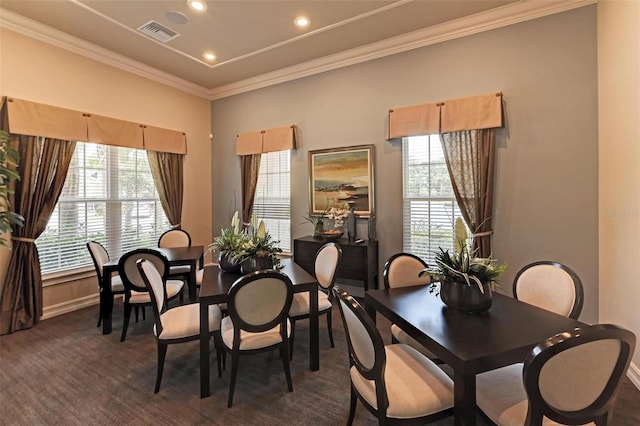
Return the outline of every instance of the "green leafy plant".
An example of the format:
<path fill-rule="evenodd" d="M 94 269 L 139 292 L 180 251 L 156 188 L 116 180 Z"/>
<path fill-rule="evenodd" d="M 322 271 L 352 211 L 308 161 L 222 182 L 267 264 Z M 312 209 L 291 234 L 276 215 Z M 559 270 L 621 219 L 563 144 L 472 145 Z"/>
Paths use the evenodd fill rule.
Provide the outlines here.
<path fill-rule="evenodd" d="M 8 187 L 12 181 L 19 179 L 19 175 L 16 170 L 19 158 L 19 154 L 16 150 L 9 146 L 9 135 L 7 132 L 0 130 L 0 235 L 12 231 L 12 225 L 19 226 L 23 226 L 24 221 L 24 217 L 10 210 L 9 195 L 14 192 Z M 6 239 L 0 236 L 0 246 L 8 247 Z"/>
<path fill-rule="evenodd" d="M 470 241 L 461 218 L 457 218 L 456 223 L 454 241 L 454 250 L 451 254 L 448 249 L 439 248 L 439 252 L 435 253 L 435 265 L 423 269 L 419 274 L 420 277 L 431 276 L 432 285 L 431 290 L 436 291 L 438 283 L 445 281 L 458 283 L 462 285 L 469 285 L 476 284 L 483 293 L 482 283 L 488 283 L 494 285 L 501 274 L 505 272 L 506 268 L 506 264 L 500 264 L 495 260 L 490 257 L 484 258 L 476 256 L 477 250 L 470 249 Z"/>
<path fill-rule="evenodd" d="M 280 260 L 278 256 L 283 251 L 278 246 L 280 241 L 274 240 L 267 230 L 263 220 L 262 220 L 256 230 L 255 226 L 250 226 L 249 231 L 244 234 L 245 239 L 240 249 L 235 251 L 232 256 L 234 263 L 241 263 L 248 259 L 261 257 L 268 258 L 275 269 L 280 269 Z M 251 221 L 255 225 L 254 220 Z"/>
<path fill-rule="evenodd" d="M 213 242 L 208 247 L 208 251 L 212 251 L 217 250 L 220 255 L 227 256 L 229 260 L 233 260 L 235 253 L 243 248 L 247 236 L 241 232 L 240 225 L 240 221 L 238 211 L 236 211 L 232 218 L 230 227 L 221 229 L 221 234 L 213 239 Z"/>

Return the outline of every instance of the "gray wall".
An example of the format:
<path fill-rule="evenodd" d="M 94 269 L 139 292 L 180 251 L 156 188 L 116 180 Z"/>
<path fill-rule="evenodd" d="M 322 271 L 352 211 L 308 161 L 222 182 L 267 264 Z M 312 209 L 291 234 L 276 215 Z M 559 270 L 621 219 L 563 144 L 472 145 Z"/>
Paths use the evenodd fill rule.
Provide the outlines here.
<path fill-rule="evenodd" d="M 596 323 L 598 302 L 598 176 L 596 26 L 596 7 L 590 6 L 435 45 L 259 90 L 214 101 L 212 107 L 213 230 L 227 224 L 232 211 L 240 206 L 240 180 L 239 161 L 235 154 L 235 136 L 238 132 L 291 124 L 299 126 L 299 148 L 292 153 L 292 236 L 310 235 L 311 226 L 302 222 L 308 208 L 308 150 L 374 143 L 376 150 L 375 175 L 376 209 L 381 269 L 386 258 L 402 249 L 402 200 L 401 143 L 385 141 L 388 108 L 502 91 L 506 108 L 506 127 L 497 131 L 497 153 L 494 230 L 494 256 L 510 266 L 502 281 L 502 291 L 511 294 L 511 283 L 516 272 L 527 263 L 544 259 L 560 261 L 574 269 L 582 279 L 586 294 L 582 320 Z"/>

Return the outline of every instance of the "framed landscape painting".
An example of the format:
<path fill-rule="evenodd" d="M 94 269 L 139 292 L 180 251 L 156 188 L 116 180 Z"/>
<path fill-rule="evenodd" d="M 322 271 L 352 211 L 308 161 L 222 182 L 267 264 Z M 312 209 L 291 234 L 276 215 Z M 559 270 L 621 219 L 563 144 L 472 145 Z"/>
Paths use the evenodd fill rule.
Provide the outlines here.
<path fill-rule="evenodd" d="M 362 218 L 374 214 L 374 145 L 363 145 L 343 148 L 310 151 L 309 155 L 311 215 L 320 215 L 331 207 L 344 208 L 350 201 L 355 208 L 355 213 Z"/>

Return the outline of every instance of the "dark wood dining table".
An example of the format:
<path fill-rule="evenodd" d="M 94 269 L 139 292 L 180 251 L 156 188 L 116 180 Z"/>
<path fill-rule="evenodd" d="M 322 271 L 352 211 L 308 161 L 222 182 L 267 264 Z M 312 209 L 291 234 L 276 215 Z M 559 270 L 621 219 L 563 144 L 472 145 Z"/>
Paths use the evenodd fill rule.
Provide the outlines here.
<path fill-rule="evenodd" d="M 428 285 L 369 291 L 365 293 L 365 308 L 375 321 L 376 311 L 400 327 L 453 369 L 454 379 L 454 419 L 456 425 L 476 425 L 476 375 L 480 373 L 523 361 L 537 343 L 560 332 L 572 329 L 585 324 L 497 293 L 493 297 L 493 304 L 489 311 L 481 314 L 470 314 L 447 308 L 437 295 L 429 292 Z"/>
<path fill-rule="evenodd" d="M 203 278 L 199 294 L 200 312 L 200 378 L 201 398 L 209 397 L 210 393 L 210 379 L 209 348 L 210 336 L 208 330 L 209 317 L 208 308 L 211 304 L 226 303 L 229 289 L 236 280 L 241 277 L 241 273 L 231 273 L 222 271 L 217 265 L 205 266 Z M 318 312 L 318 284 L 316 279 L 291 259 L 281 259 L 283 267 L 282 271 L 292 280 L 294 293 L 303 292 L 310 292 L 309 340 L 309 350 L 310 370 L 315 371 L 319 370 L 319 335 Z"/>
<path fill-rule="evenodd" d="M 202 258 L 204 251 L 204 246 L 188 246 L 190 247 L 152 248 L 166 255 L 169 262 L 170 266 L 177 266 L 186 265 L 190 266 L 190 274 L 188 282 L 189 299 L 192 303 L 196 301 L 196 273 L 198 262 L 202 262 Z M 112 330 L 112 322 L 113 300 L 111 289 L 111 278 L 113 274 L 118 272 L 118 266 L 119 258 L 111 259 L 103 265 L 103 281 L 100 290 L 100 297 L 101 311 L 103 315 L 102 321 L 103 327 L 103 334 L 109 334 Z"/>

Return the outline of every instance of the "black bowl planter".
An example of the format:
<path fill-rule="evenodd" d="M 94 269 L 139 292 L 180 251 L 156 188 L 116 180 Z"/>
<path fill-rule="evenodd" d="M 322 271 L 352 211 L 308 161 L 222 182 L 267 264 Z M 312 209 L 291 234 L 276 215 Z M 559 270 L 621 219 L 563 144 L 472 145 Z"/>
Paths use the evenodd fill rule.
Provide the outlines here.
<path fill-rule="evenodd" d="M 482 283 L 482 292 L 477 284 L 472 281 L 470 285 L 464 283 L 448 281 L 444 281 L 440 283 L 440 296 L 445 305 L 453 309 L 468 313 L 477 313 L 484 312 L 490 309 L 492 305 L 492 285 L 489 283 Z"/>

